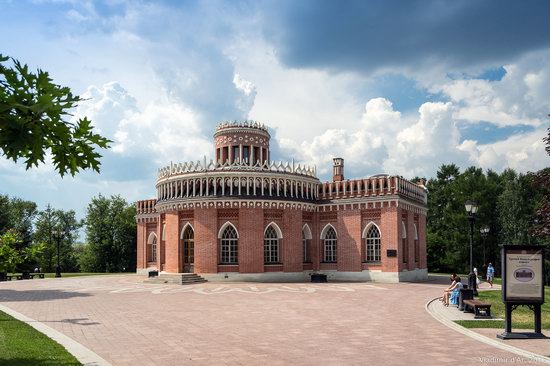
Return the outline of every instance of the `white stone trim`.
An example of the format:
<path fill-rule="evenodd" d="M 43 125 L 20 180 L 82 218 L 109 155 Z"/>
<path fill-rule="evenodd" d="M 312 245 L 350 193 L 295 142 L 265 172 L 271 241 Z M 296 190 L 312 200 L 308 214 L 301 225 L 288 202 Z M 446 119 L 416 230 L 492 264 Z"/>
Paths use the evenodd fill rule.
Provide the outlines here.
<path fill-rule="evenodd" d="M 192 224 L 188 222 L 183 226 L 183 227 L 180 233 L 180 239 L 183 239 L 183 235 L 185 231 L 188 228 L 186 227 L 191 227 L 191 228 L 194 234 L 195 230 Z"/>
<path fill-rule="evenodd" d="M 380 228 L 375 222 L 371 221 L 370 221 L 365 227 L 363 230 L 361 238 L 362 237 L 363 239 L 367 238 L 367 234 L 369 230 L 372 226 L 375 226 L 378 230 L 380 234 L 380 240 L 381 238 L 381 234 L 382 232 Z"/>
<path fill-rule="evenodd" d="M 329 226 L 330 227 L 334 230 L 336 234 L 336 238 L 338 238 L 338 233 L 336 229 L 332 224 L 328 223 L 328 225 L 327 223 L 321 231 L 320 238 L 322 240 L 324 240 L 325 239 L 326 231 L 328 231 Z"/>
<path fill-rule="evenodd" d="M 225 230 L 227 226 L 232 226 L 235 230 L 237 234 L 237 240 L 240 236 L 239 237 L 239 233 L 235 225 L 229 221 L 226 221 L 220 228 L 218 234 L 218 239 L 221 239 L 224 231 Z"/>
<path fill-rule="evenodd" d="M 278 225 L 273 221 L 272 221 L 264 227 L 264 239 L 268 227 L 272 225 L 277 234 L 277 239 L 282 239 L 283 237 L 282 231 Z"/>
<path fill-rule="evenodd" d="M 312 232 L 308 224 L 306 223 L 305 223 L 302 228 L 302 232 L 305 233 L 305 239 L 308 240 L 312 240 Z"/>

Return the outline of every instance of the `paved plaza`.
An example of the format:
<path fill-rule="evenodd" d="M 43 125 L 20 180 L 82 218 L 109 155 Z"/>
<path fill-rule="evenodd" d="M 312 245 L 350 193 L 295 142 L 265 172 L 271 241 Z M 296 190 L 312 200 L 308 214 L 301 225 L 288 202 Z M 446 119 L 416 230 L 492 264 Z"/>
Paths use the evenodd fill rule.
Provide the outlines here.
<path fill-rule="evenodd" d="M 142 277 L 135 275 L 117 275 L 4 282 L 0 284 L 0 304 L 53 328 L 83 345 L 114 365 L 179 365 L 184 364 L 217 365 L 405 365 L 450 364 L 454 365 L 485 364 L 492 360 L 512 359 L 517 355 L 477 341 L 438 322 L 425 309 L 426 302 L 441 294 L 444 283 L 436 281 L 416 284 L 342 283 L 315 284 L 305 283 L 274 284 L 262 283 L 210 283 L 188 286 L 145 284 Z"/>

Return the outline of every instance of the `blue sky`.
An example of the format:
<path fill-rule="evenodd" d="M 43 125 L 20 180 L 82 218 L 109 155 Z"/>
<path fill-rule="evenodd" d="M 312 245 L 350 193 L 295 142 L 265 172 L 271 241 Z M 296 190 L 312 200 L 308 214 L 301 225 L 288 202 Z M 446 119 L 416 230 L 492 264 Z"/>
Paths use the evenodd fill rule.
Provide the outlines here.
<path fill-rule="evenodd" d="M 50 163 L 27 172 L 22 165 L 0 158 L 0 192 L 36 201 L 42 209 L 49 202 L 56 208 L 75 209 L 81 218 L 92 195 L 122 194 L 129 202 L 153 196 L 157 168 L 170 163 L 202 159 L 213 155 L 212 135 L 215 125 L 222 120 L 256 119 L 271 127 L 273 159 L 296 161 L 317 166 L 321 180 L 330 179 L 332 157 L 339 156 L 346 160 L 346 176 L 351 178 L 380 173 L 432 177 L 441 164 L 454 162 L 463 168 L 472 165 L 499 171 L 509 167 L 526 173 L 550 165 L 542 143 L 550 111 L 550 3 L 546 1 L 446 1 L 432 0 L 412 1 L 177 1 L 155 2 L 114 0 L 100 1 L 55 0 L 17 1 L 0 0 L 0 52 L 37 68 L 48 70 L 55 81 L 88 99 L 74 112 L 76 117 L 88 116 L 102 133 L 114 141 L 112 149 L 103 152 L 101 174 L 90 172 L 60 179 Z"/>

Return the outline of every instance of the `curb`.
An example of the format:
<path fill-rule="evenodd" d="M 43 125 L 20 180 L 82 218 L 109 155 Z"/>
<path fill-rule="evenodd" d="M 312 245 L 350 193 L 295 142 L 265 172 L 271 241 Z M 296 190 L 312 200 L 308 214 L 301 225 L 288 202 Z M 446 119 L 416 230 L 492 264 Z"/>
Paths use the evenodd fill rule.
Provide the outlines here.
<path fill-rule="evenodd" d="M 545 356 L 541 355 L 502 343 L 475 332 L 443 317 L 436 314 L 429 309 L 430 304 L 439 298 L 435 298 L 425 303 L 425 309 L 432 317 L 448 327 L 460 333 L 483 343 L 518 355 L 529 359 L 537 363 L 546 364 L 550 364 L 550 358 Z"/>
<path fill-rule="evenodd" d="M 0 311 L 2 311 L 16 319 L 25 323 L 52 339 L 61 345 L 79 361 L 85 366 L 112 366 L 110 363 L 86 347 L 58 331 L 50 327 L 45 324 L 28 317 L 18 312 L 0 304 Z"/>

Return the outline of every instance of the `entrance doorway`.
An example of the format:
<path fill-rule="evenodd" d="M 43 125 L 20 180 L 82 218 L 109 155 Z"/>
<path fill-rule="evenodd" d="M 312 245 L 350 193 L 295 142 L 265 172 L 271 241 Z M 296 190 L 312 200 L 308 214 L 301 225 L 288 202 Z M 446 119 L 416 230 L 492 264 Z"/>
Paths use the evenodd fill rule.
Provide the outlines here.
<path fill-rule="evenodd" d="M 194 232 L 191 226 L 189 224 L 185 229 L 182 236 L 183 246 L 183 273 L 194 273 Z"/>

